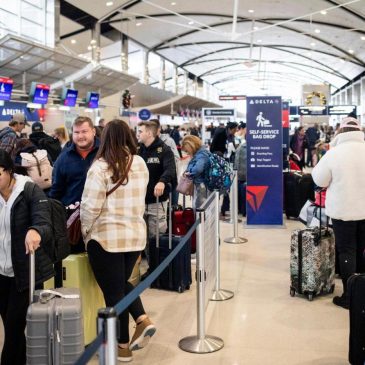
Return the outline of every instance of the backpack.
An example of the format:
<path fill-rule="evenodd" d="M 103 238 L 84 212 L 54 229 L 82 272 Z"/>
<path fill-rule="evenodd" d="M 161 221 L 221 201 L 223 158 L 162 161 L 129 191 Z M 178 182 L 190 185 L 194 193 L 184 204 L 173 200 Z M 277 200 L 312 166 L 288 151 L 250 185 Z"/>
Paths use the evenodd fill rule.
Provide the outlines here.
<path fill-rule="evenodd" d="M 209 168 L 206 174 L 205 178 L 205 182 L 204 182 L 209 191 L 219 190 L 220 193 L 223 194 L 228 192 L 233 181 L 233 171 L 229 163 L 223 158 L 214 153 L 209 153 Z"/>
<path fill-rule="evenodd" d="M 47 189 L 51 187 L 52 183 L 52 167 L 48 159 L 47 152 L 46 150 L 37 150 L 36 152 L 30 153 L 24 152 L 20 153 L 21 159 L 21 165 L 27 169 L 27 173 L 38 186 L 42 189 Z"/>
<path fill-rule="evenodd" d="M 55 199 L 47 198 L 50 205 L 51 214 L 52 236 L 52 241 L 44 243 L 42 241 L 42 246 L 47 254 L 54 263 L 62 260 L 68 256 L 70 252 L 70 245 L 68 240 L 67 231 L 67 225 L 66 210 L 62 203 Z M 26 183 L 24 190 L 25 197 L 27 202 L 31 202 L 31 198 L 35 184 L 33 183 Z"/>
<path fill-rule="evenodd" d="M 62 150 L 59 140 L 51 137 L 46 137 L 40 139 L 37 144 L 38 144 L 39 149 L 43 149 L 47 151 L 50 156 L 53 163 L 55 162 Z"/>

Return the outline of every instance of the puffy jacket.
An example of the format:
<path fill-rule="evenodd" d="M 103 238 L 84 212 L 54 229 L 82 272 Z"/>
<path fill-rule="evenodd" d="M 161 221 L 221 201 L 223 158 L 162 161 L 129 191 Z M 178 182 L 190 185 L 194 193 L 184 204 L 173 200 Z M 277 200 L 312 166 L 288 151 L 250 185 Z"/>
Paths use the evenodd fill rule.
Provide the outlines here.
<path fill-rule="evenodd" d="M 193 179 L 194 185 L 198 185 L 205 182 L 205 172 L 208 170 L 210 162 L 209 159 L 210 152 L 204 147 L 201 147 L 195 154 L 190 161 L 188 165 L 186 170 Z"/>
<path fill-rule="evenodd" d="M 29 287 L 29 257 L 25 252 L 25 238 L 27 231 L 31 228 L 36 230 L 42 237 L 40 248 L 35 251 L 35 275 L 36 285 L 42 283 L 52 277 L 54 274 L 52 262 L 46 253 L 44 245 L 48 242 L 52 242 L 52 233 L 50 213 L 50 206 L 46 197 L 42 190 L 35 183 L 27 182 L 22 193 L 16 199 L 12 206 L 10 222 L 11 230 L 11 254 L 15 280 L 18 291 L 23 291 Z"/>
<path fill-rule="evenodd" d="M 354 131 L 338 134 L 331 144 L 330 150 L 322 157 L 314 168 L 312 174 L 315 184 L 321 187 L 328 187 L 326 197 L 326 213 L 329 217 L 346 221 L 365 220 L 365 170 L 363 167 L 365 164 L 365 148 L 364 133 L 360 131 Z"/>
<path fill-rule="evenodd" d="M 169 192 L 165 184 L 171 183 L 173 188 L 177 185 L 177 181 L 175 161 L 173 152 L 171 150 L 160 138 L 156 137 L 155 141 L 148 147 L 142 144 L 139 147 L 139 155 L 144 159 L 149 171 L 149 180 L 147 188 L 146 198 L 145 200 L 146 204 L 156 203 L 156 198 L 154 195 L 154 187 L 159 182 L 163 182 L 165 186 L 164 194 L 158 198 L 160 202 L 165 201 L 168 199 Z"/>
<path fill-rule="evenodd" d="M 50 197 L 61 201 L 66 206 L 67 206 L 76 202 L 80 202 L 85 184 L 87 173 L 95 157 L 99 147 L 99 140 L 95 139 L 94 147 L 84 160 L 77 151 L 74 143 L 64 149 L 53 166 L 52 181 L 52 186 L 49 195 Z"/>

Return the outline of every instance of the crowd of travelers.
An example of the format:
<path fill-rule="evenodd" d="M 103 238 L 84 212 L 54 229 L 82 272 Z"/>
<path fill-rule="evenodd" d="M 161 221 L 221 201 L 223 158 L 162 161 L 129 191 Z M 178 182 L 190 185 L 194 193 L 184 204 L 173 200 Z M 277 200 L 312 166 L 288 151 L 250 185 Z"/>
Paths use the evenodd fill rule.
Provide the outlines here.
<path fill-rule="evenodd" d="M 202 144 L 200 128 L 195 127 L 188 129 L 168 126 L 163 130 L 158 119 L 140 122 L 136 130 L 132 130 L 125 121 L 115 119 L 106 123 L 103 119 L 96 128 L 91 118 L 80 116 L 73 121 L 70 137 L 65 127 L 56 128 L 51 136 L 45 133 L 41 121 L 31 124 L 32 133 L 27 138 L 19 137 L 25 126 L 29 124 L 22 114 L 16 114 L 0 134 L 0 312 L 4 326 L 5 338 L 1 358 L 1 365 L 25 365 L 25 320 L 29 301 L 28 252 L 36 252 L 36 286 L 41 287 L 43 282 L 55 275 L 61 275 L 59 263 L 52 262 L 46 250 L 52 233 L 48 198 L 56 199 L 69 208 L 80 205 L 82 236 L 77 244 L 72 246 L 72 253 L 87 252 L 90 264 L 107 306 L 113 306 L 132 290 L 134 286 L 127 280 L 144 249 L 148 260 L 148 243 L 158 232 L 165 233 L 167 228 L 167 202 L 171 188 L 172 204 L 178 204 L 177 183 L 182 172 L 194 183 L 193 208 L 200 208 L 210 193 L 205 183 L 211 154 L 217 154 L 233 164 L 237 170 L 238 184 L 239 213 L 246 216 L 246 124 L 234 122 L 209 128 L 212 137 L 209 149 Z M 337 158 L 335 151 L 324 155 L 334 132 L 330 129 L 323 131 L 315 125 L 305 130 L 300 126 L 290 140 L 290 147 L 300 169 L 307 165 L 315 166 L 314 177 L 317 185 L 328 186 L 328 210 L 334 209 L 334 226 L 336 237 L 343 237 L 365 231 L 362 226 L 365 217 L 360 206 L 357 215 L 339 214 L 331 201 L 341 199 L 336 187 L 336 179 L 331 179 L 337 166 L 330 161 Z M 145 312 L 141 299 L 137 298 L 119 317 L 118 360 L 132 361 L 133 351 L 145 346 L 157 329 Z M 343 242 L 340 255 L 345 277 L 354 271 L 353 255 L 357 244 Z M 353 143 L 360 142 L 359 126 L 347 123 L 349 133 L 336 136 L 339 145 L 352 136 Z M 225 193 L 221 210 L 221 219 L 225 218 L 229 211 L 229 194 Z M 130 313 L 136 323 L 136 330 L 130 339 L 128 320 Z M 184 155 L 190 158 L 185 171 L 179 171 L 179 162 Z M 365 182 L 356 177 L 352 179 L 365 187 Z M 33 193 L 29 197 L 25 192 L 30 185 Z M 346 286 L 344 282 L 344 294 L 346 297 Z M 354 161 L 349 155 L 347 161 Z M 354 223 L 341 222 L 349 220 Z"/>

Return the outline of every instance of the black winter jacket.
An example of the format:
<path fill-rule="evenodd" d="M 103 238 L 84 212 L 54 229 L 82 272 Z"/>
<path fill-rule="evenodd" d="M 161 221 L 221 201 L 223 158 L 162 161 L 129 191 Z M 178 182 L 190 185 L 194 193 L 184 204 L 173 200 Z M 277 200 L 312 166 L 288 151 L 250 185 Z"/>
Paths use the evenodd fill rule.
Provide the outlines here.
<path fill-rule="evenodd" d="M 210 148 L 211 153 L 215 153 L 219 152 L 222 157 L 227 151 L 227 140 L 228 142 L 227 129 L 225 128 L 218 128 L 215 133 L 212 140 Z"/>
<path fill-rule="evenodd" d="M 11 226 L 11 254 L 14 273 L 17 289 L 23 291 L 29 287 L 29 255 L 25 255 L 25 237 L 27 232 L 30 228 L 34 229 L 41 235 L 42 239 L 39 247 L 35 252 L 35 285 L 40 284 L 54 276 L 54 272 L 52 262 L 46 253 L 44 245 L 48 242 L 52 242 L 51 214 L 49 202 L 43 191 L 35 184 L 31 182 L 27 182 L 22 193 L 16 199 L 12 206 L 10 222 Z"/>
<path fill-rule="evenodd" d="M 169 190 L 166 185 L 170 182 L 174 188 L 177 184 L 176 168 L 174 155 L 171 150 L 160 138 L 156 137 L 155 141 L 147 147 L 141 143 L 139 147 L 139 154 L 145 161 L 149 171 L 149 179 L 145 201 L 147 204 L 156 203 L 156 198 L 154 195 L 154 187 L 159 182 L 163 182 L 165 186 L 164 194 L 158 198 L 160 202 L 168 200 Z"/>

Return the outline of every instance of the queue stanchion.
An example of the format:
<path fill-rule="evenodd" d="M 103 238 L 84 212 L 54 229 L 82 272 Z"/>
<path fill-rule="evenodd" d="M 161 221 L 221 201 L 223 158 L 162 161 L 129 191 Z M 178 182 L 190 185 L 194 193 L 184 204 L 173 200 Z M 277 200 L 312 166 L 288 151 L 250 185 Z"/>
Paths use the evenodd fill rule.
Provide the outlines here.
<path fill-rule="evenodd" d="M 249 241 L 245 238 L 239 237 L 238 234 L 238 185 L 237 170 L 234 170 L 234 178 L 231 189 L 232 190 L 231 209 L 232 214 L 231 215 L 233 222 L 233 237 L 229 237 L 225 239 L 224 238 L 224 242 L 234 244 L 242 244 L 247 242 Z"/>
<path fill-rule="evenodd" d="M 205 330 L 205 285 L 206 277 L 204 257 L 204 221 L 205 211 L 197 209 L 197 214 L 200 219 L 200 223 L 197 228 L 197 268 L 196 272 L 197 288 L 197 336 L 189 336 L 184 338 L 179 341 L 179 346 L 182 350 L 193 353 L 199 353 L 201 354 L 214 352 L 220 350 L 225 345 L 221 338 L 214 336 L 206 335 Z"/>
<path fill-rule="evenodd" d="M 216 301 L 222 301 L 230 299 L 235 295 L 232 291 L 225 290 L 220 288 L 220 240 L 219 217 L 219 191 L 215 191 L 214 194 L 216 195 L 215 204 L 215 216 L 216 232 L 217 232 L 215 240 L 216 260 L 216 283 L 214 291 L 211 299 L 209 300 Z"/>
<path fill-rule="evenodd" d="M 111 307 L 107 307 L 98 310 L 98 333 L 103 332 L 103 342 L 99 349 L 99 365 L 117 365 L 117 315 L 115 309 Z"/>

